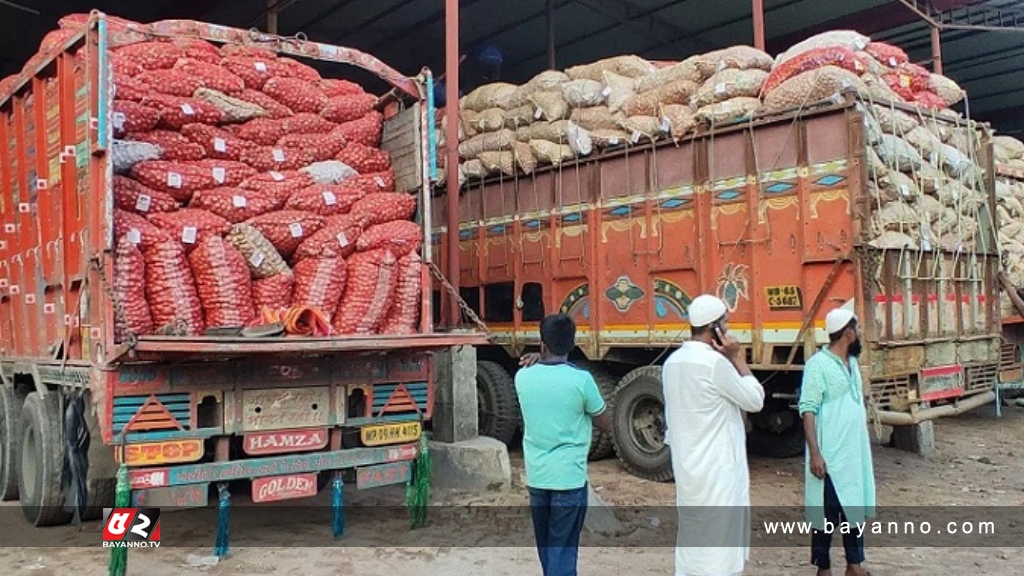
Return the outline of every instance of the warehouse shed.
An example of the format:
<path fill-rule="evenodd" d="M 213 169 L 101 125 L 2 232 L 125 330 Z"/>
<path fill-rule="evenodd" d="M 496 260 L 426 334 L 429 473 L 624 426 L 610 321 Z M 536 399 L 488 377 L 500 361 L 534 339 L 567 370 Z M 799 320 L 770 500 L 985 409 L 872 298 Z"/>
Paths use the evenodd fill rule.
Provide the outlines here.
<path fill-rule="evenodd" d="M 755 31 L 763 23 L 764 49 L 774 55 L 806 37 L 826 30 L 849 29 L 902 47 L 914 61 L 931 68 L 939 56 L 942 71 L 968 91 L 969 100 L 958 108 L 1008 134 L 1024 135 L 1024 68 L 1018 64 L 1024 53 L 1024 10 L 1013 0 L 853 0 L 845 2 L 822 2 L 815 0 L 589 0 L 462 0 L 459 4 L 460 90 L 463 95 L 488 81 L 524 82 L 544 69 L 565 67 L 619 54 L 636 54 L 652 60 L 679 61 L 691 55 L 738 44 L 756 45 Z M 0 63 L 2 76 L 18 71 L 62 15 L 94 9 L 142 22 L 165 19 L 197 19 L 349 46 L 377 56 L 403 73 L 413 75 L 426 65 L 439 77 L 445 72 L 445 7 L 443 2 L 418 0 L 211 0 L 202 2 L 97 0 L 93 2 L 70 0 L 1 0 L 0 5 Z M 445 101 L 439 86 L 439 103 Z"/>

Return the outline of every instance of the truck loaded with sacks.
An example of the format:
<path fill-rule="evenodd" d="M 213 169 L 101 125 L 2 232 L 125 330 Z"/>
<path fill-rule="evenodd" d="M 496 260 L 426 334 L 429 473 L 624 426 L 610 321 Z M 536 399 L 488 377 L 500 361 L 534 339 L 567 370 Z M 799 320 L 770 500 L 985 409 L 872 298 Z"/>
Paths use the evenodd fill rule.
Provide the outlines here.
<path fill-rule="evenodd" d="M 326 486 L 368 488 L 419 479 L 424 429 L 432 417 L 435 375 L 432 351 L 485 340 L 435 331 L 432 322 L 430 243 L 422 218 L 430 212 L 428 71 L 409 79 L 369 55 L 344 48 L 190 21 L 131 22 L 96 13 L 64 17 L 21 72 L 0 82 L 0 156 L 3 172 L 0 205 L 0 498 L 19 499 L 29 523 L 48 526 L 97 516 L 118 497 L 118 506 L 201 506 L 243 483 L 257 502 L 309 497 Z M 387 97 L 375 96 L 353 81 L 321 77 L 316 62 L 359 67 L 394 88 Z"/>
<path fill-rule="evenodd" d="M 728 304 L 730 328 L 767 391 L 764 409 L 748 416 L 748 447 L 775 456 L 797 455 L 805 445 L 796 407 L 803 363 L 828 341 L 823 318 L 835 307 L 849 307 L 861 318 L 864 342 L 860 365 L 873 424 L 895 426 L 897 443 L 911 449 L 919 423 L 991 402 L 1000 360 L 999 251 L 990 129 L 953 110 L 966 96 L 956 83 L 910 62 L 904 51 L 846 30 L 814 36 L 775 58 L 749 47 L 738 46 L 674 62 L 652 62 L 624 55 L 559 71 L 545 71 L 522 86 L 491 84 L 473 90 L 461 102 L 460 290 L 498 338 L 495 345 L 478 350 L 481 431 L 512 443 L 518 427 L 512 378 L 520 355 L 539 346 L 538 322 L 547 314 L 565 311 L 579 325 L 577 361 L 592 372 L 615 413 L 611 436 L 595 431 L 590 456 L 596 459 L 615 453 L 630 472 L 647 479 L 671 480 L 672 474 L 664 432 L 661 361 L 688 336 L 687 305 L 700 293 L 714 293 Z M 435 224 L 435 254 L 443 258 L 448 230 Z M 434 223 L 445 222 L 445 202 L 434 202 Z"/>

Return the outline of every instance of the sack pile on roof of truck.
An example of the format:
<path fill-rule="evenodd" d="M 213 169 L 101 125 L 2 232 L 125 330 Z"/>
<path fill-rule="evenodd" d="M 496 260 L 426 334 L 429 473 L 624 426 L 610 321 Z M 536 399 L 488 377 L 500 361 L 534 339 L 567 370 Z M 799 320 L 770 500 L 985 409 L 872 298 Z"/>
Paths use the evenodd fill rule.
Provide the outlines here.
<path fill-rule="evenodd" d="M 263 47 L 228 44 L 218 46 L 195 37 L 166 37 L 125 34 L 126 26 L 147 26 L 112 18 L 110 59 L 113 80 L 111 161 L 113 165 L 115 275 L 113 283 L 118 339 L 149 334 L 199 335 L 209 328 L 235 328 L 282 322 L 289 335 L 416 334 L 421 300 L 421 228 L 411 220 L 418 205 L 417 196 L 396 191 L 389 153 L 381 149 L 383 115 L 375 109 L 379 99 L 351 81 L 322 78 L 316 69 Z M 83 28 L 89 16 L 75 15 L 61 19 L 61 29 L 45 37 L 38 55 L 25 66 L 29 73 Z M 84 47 L 75 57 L 84 63 Z"/>
<path fill-rule="evenodd" d="M 528 174 L 541 165 L 555 165 L 608 148 L 639 145 L 659 140 L 681 140 L 699 130 L 735 123 L 759 114 L 796 109 L 825 101 L 844 92 L 856 92 L 863 100 L 913 105 L 923 115 L 962 120 L 962 116 L 950 108 L 963 100 L 965 92 L 952 80 L 910 62 L 903 50 L 852 31 L 832 31 L 813 36 L 774 58 L 749 46 L 736 46 L 688 58 L 680 62 L 655 64 L 634 55 L 618 56 L 558 71 L 545 70 L 521 86 L 499 82 L 481 86 L 460 99 L 459 154 L 463 162 L 460 183 L 500 173 L 507 175 Z M 446 147 L 446 118 L 442 116 L 437 135 L 439 147 Z"/>
<path fill-rule="evenodd" d="M 633 55 L 618 56 L 558 71 L 546 70 L 521 86 L 497 82 L 476 88 L 460 100 L 459 144 L 460 185 L 494 176 L 521 177 L 544 165 L 558 165 L 612 148 L 646 146 L 657 141 L 680 141 L 716 127 L 744 122 L 756 116 L 793 112 L 854 92 L 864 113 L 868 175 L 866 190 L 873 205 L 869 222 L 863 224 L 868 243 L 876 248 L 969 251 L 990 246 L 995 240 L 979 228 L 979 212 L 987 210 L 981 129 L 952 108 L 967 98 L 956 82 L 911 62 L 903 50 L 852 31 L 830 31 L 808 38 L 774 58 L 749 46 L 737 46 L 671 63 L 656 64 Z M 998 220 L 1011 273 L 1024 282 L 1024 245 L 1015 241 L 1024 184 L 1000 187 Z M 1024 170 L 1024 144 L 1009 137 L 994 138 L 997 162 Z M 442 116 L 436 133 L 443 167 L 447 119 Z"/>

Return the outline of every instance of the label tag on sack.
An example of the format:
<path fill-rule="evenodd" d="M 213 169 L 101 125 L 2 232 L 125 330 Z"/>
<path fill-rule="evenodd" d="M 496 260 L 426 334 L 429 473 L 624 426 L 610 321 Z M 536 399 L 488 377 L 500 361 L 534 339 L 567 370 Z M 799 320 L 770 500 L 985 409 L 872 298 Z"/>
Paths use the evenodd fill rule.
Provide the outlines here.
<path fill-rule="evenodd" d="M 236 195 L 232 198 L 234 208 L 243 208 L 247 206 L 247 200 L 244 196 Z"/>
<path fill-rule="evenodd" d="M 123 129 L 124 125 L 126 121 L 126 115 L 121 112 L 114 112 L 112 118 L 113 124 L 115 128 L 119 130 Z"/>
<path fill-rule="evenodd" d="M 150 210 L 151 202 L 151 196 L 144 194 L 140 194 L 137 199 L 135 206 L 136 210 L 143 212 L 147 212 Z"/>
<path fill-rule="evenodd" d="M 184 114 L 189 115 L 193 115 L 196 113 L 191 105 L 187 103 L 183 103 L 180 107 Z"/>
<path fill-rule="evenodd" d="M 180 174 L 173 172 L 169 172 L 167 178 L 167 186 L 174 188 L 181 188 L 182 184 L 182 177 Z"/>
<path fill-rule="evenodd" d="M 328 206 L 332 206 L 337 204 L 336 196 L 333 192 L 329 191 L 323 191 L 322 196 L 326 205 Z"/>
<path fill-rule="evenodd" d="M 285 162 L 285 155 L 283 150 L 279 148 L 273 148 L 272 153 L 273 159 L 277 162 Z"/>
<path fill-rule="evenodd" d="M 639 131 L 634 130 L 632 134 L 631 139 L 632 143 L 636 144 L 640 141 L 641 135 Z"/>
<path fill-rule="evenodd" d="M 543 114 L 542 110 L 539 108 L 535 111 L 534 116 L 534 118 L 538 120 L 542 118 L 542 114 Z"/>
<path fill-rule="evenodd" d="M 272 178 L 276 181 L 281 181 L 285 180 L 284 175 L 279 172 L 275 171 L 271 171 L 270 174 Z"/>
<path fill-rule="evenodd" d="M 250 264 L 257 269 L 265 260 L 264 254 L 260 251 L 255 251 L 251 256 L 249 260 Z"/>
<path fill-rule="evenodd" d="M 225 140 L 218 137 L 213 139 L 213 147 L 215 151 L 223 153 L 227 151 L 227 144 Z"/>
<path fill-rule="evenodd" d="M 223 167 L 216 167 L 212 169 L 213 177 L 217 183 L 222 184 L 226 181 L 226 169 Z"/>
<path fill-rule="evenodd" d="M 619 143 L 619 139 L 617 137 L 613 137 L 608 140 L 608 144 L 613 146 L 618 144 Z"/>
<path fill-rule="evenodd" d="M 255 69 L 260 72 L 267 72 L 267 66 L 264 62 L 260 61 L 258 61 L 254 63 L 254 65 Z"/>
<path fill-rule="evenodd" d="M 348 238 L 344 231 L 340 231 L 336 237 L 339 243 L 342 248 L 347 247 L 350 243 Z"/>
<path fill-rule="evenodd" d="M 667 116 L 663 116 L 661 120 L 661 127 L 662 131 L 666 133 L 670 132 L 671 128 L 671 124 Z"/>
<path fill-rule="evenodd" d="M 890 57 L 888 61 L 890 66 L 895 69 L 898 65 L 898 63 L 895 57 Z"/>
<path fill-rule="evenodd" d="M 303 236 L 303 231 L 302 227 L 300 223 L 293 223 L 289 225 L 289 229 L 291 234 L 293 238 L 299 238 Z"/>
<path fill-rule="evenodd" d="M 727 90 L 727 83 L 718 83 L 715 87 L 714 92 L 716 96 L 720 96 L 726 94 Z"/>
<path fill-rule="evenodd" d="M 131 228 L 126 235 L 128 241 L 133 244 L 137 245 L 141 243 L 141 234 L 139 230 L 135 228 Z"/>
<path fill-rule="evenodd" d="M 609 87 L 605 87 L 601 94 L 605 97 L 609 97 L 612 93 L 612 90 L 610 86 Z"/>
<path fill-rule="evenodd" d="M 386 183 L 384 179 L 379 176 L 374 176 L 374 180 L 378 187 L 382 189 L 386 187 Z"/>
<path fill-rule="evenodd" d="M 197 227 L 188 226 L 183 228 L 182 233 L 182 241 L 185 243 L 192 244 L 196 242 L 197 236 Z"/>

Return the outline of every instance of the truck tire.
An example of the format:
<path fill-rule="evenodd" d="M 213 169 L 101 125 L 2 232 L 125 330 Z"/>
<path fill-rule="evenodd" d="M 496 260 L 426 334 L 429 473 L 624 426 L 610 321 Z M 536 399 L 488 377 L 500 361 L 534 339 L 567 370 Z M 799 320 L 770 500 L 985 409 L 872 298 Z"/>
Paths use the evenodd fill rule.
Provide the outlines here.
<path fill-rule="evenodd" d="M 82 521 L 91 521 L 98 520 L 102 518 L 104 508 L 113 508 L 115 503 L 116 479 L 103 478 L 101 479 L 92 479 L 88 481 L 88 497 L 87 506 L 82 517 Z"/>
<path fill-rule="evenodd" d="M 16 449 L 20 415 L 20 406 L 13 388 L 0 385 L 0 500 L 7 501 L 18 499 L 18 461 Z"/>
<path fill-rule="evenodd" d="M 665 441 L 664 397 L 662 387 L 660 366 L 648 366 L 635 369 L 622 378 L 614 395 L 615 409 L 613 416 L 614 449 L 624 468 L 633 475 L 653 481 L 666 482 L 673 480 L 673 473 L 669 448 Z"/>
<path fill-rule="evenodd" d="M 618 381 L 609 371 L 599 364 L 587 361 L 576 363 L 580 368 L 589 372 L 595 380 L 606 403 L 607 414 L 614 415 L 614 405 L 615 391 Z M 588 460 L 597 461 L 610 457 L 614 452 L 613 433 L 601 431 L 595 424 L 593 428 L 592 437 Z"/>
<path fill-rule="evenodd" d="M 492 437 L 508 445 L 512 445 L 519 423 L 519 407 L 512 377 L 500 364 L 492 361 L 479 361 L 477 365 L 478 425 L 480 435 Z"/>
<path fill-rule="evenodd" d="M 61 478 L 64 459 L 64 451 L 60 427 L 62 421 L 57 394 L 52 392 L 43 397 L 33 391 L 25 399 L 21 417 L 21 432 L 18 443 L 20 462 L 19 489 L 23 514 L 33 526 L 50 526 L 68 523 L 73 515 L 64 510 L 64 495 L 61 489 Z"/>

